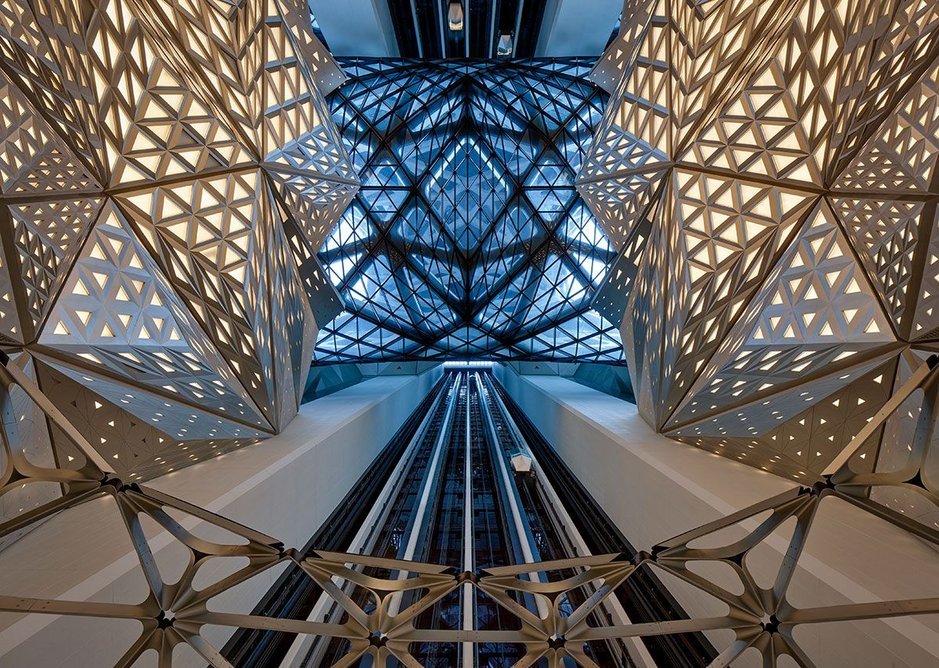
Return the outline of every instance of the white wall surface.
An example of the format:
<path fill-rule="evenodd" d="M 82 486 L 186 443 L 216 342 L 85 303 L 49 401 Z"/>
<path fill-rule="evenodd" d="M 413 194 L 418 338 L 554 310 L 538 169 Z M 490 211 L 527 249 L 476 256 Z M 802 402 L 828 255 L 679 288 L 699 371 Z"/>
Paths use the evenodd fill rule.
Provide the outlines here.
<path fill-rule="evenodd" d="M 619 0 L 557 0 L 548 6 L 555 11 L 546 12 L 538 47 L 538 55 L 549 57 L 588 56 L 598 56 L 602 53 L 617 24 L 617 20 L 623 8 L 623 2 Z"/>
<path fill-rule="evenodd" d="M 639 416 L 634 405 L 563 378 L 547 376 L 520 376 L 502 367 L 497 373 L 512 396 L 635 547 L 647 550 L 657 543 L 793 487 L 796 483 L 657 435 Z M 933 549 L 899 529 L 834 499 L 822 503 L 798 571 L 790 588 L 790 601 L 798 607 L 939 596 L 939 557 Z M 934 616 L 800 627 L 795 636 L 819 667 L 939 666 L 939 620 Z M 689 614 L 701 616 L 724 614 L 708 598 L 683 583 L 664 580 Z M 754 564 L 756 570 L 773 574 L 788 542 L 774 536 Z M 727 638 L 714 635 L 712 641 L 726 644 Z M 743 660 L 734 666 L 760 665 Z"/>
<path fill-rule="evenodd" d="M 390 21 L 386 0 L 312 0 L 311 8 L 324 37 L 328 43 L 331 53 L 336 56 L 360 56 L 385 57 L 397 55 L 397 46 Z"/>
<path fill-rule="evenodd" d="M 150 486 L 227 517 L 283 541 L 286 547 L 302 548 L 440 376 L 440 367 L 419 376 L 389 376 L 375 378 L 305 405 L 281 435 L 151 481 Z M 0 593 L 7 595 L 132 603 L 141 603 L 147 592 L 134 551 L 111 499 L 99 499 L 59 514 L 0 554 Z M 139 623 L 76 618 L 0 613 L 0 665 L 5 668 L 52 667 L 93 668 L 113 665 L 139 633 Z M 249 581 L 213 603 L 212 609 L 248 613 L 281 572 L 277 569 Z M 161 572 L 179 571 L 187 554 L 155 524 L 147 533 Z M 208 628 L 203 633 L 219 648 L 231 634 L 230 629 Z M 207 663 L 181 648 L 178 666 L 203 666 Z M 189 529 L 212 539 L 203 523 Z"/>

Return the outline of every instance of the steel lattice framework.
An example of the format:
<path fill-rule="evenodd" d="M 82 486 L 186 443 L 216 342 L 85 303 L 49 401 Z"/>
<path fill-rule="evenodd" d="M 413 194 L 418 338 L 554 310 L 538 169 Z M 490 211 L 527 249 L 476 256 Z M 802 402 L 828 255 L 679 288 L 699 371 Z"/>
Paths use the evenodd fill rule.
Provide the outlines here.
<path fill-rule="evenodd" d="M 786 598 L 819 510 L 832 498 L 852 505 L 939 547 L 939 531 L 875 501 L 873 491 L 911 490 L 933 505 L 939 504 L 939 489 L 928 465 L 934 459 L 939 398 L 939 356 L 917 367 L 877 414 L 840 453 L 814 486 L 799 486 L 631 556 L 610 554 L 463 572 L 445 566 L 321 551 L 305 557 L 277 540 L 156 490 L 123 482 L 110 471 L 107 463 L 12 360 L 0 366 L 3 479 L 0 500 L 19 487 L 53 482 L 62 486 L 63 496 L 0 521 L 0 539 L 55 513 L 103 496 L 116 506 L 133 544 L 149 593 L 140 604 L 79 601 L 0 595 L 0 611 L 137 621 L 141 632 L 115 665 L 131 666 L 144 656 L 156 656 L 160 666 L 173 666 L 175 648 L 185 643 L 212 666 L 227 668 L 231 665 L 200 632 L 207 626 L 283 631 L 346 640 L 346 652 L 334 666 L 349 666 L 368 654 L 379 667 L 395 659 L 408 666 L 420 666 L 410 652 L 414 643 L 509 643 L 523 645 L 526 651 L 516 668 L 534 665 L 542 659 L 559 668 L 569 659 L 586 668 L 598 668 L 588 652 L 590 643 L 613 639 L 724 629 L 732 631 L 735 638 L 710 665 L 723 668 L 753 649 L 763 656 L 763 666 L 778 666 L 784 657 L 805 668 L 815 666 L 792 632 L 800 626 L 939 613 L 939 598 L 880 601 L 798 609 Z M 708 617 L 630 624 L 593 625 L 589 620 L 631 575 L 642 568 L 669 574 L 720 603 L 726 612 Z M 283 563 L 296 563 L 344 614 L 338 622 L 323 618 L 295 620 L 224 611 L 211 602 L 233 589 Z M 418 625 L 419 614 L 459 587 L 473 587 L 512 614 L 518 623 L 496 630 L 435 630 Z M 901 469 L 885 473 L 857 473 L 852 466 L 870 434 L 912 400 L 922 415 L 911 437 L 908 463 Z M 14 416 L 22 412 L 26 403 L 43 414 L 64 437 L 55 442 L 57 460 L 70 462 L 70 468 L 34 461 Z M 144 518 L 156 523 L 187 556 L 183 570 L 173 575 L 164 573 L 149 539 L 141 526 Z M 783 538 L 788 546 L 769 587 L 759 586 L 752 557 L 767 541 Z M 356 589 L 369 592 L 367 609 L 354 603 Z M 571 608 L 566 596 L 575 590 L 583 603 Z M 520 594 L 542 603 L 527 608 Z"/>
<path fill-rule="evenodd" d="M 0 9 L 0 344 L 34 378 L 121 475 L 150 476 L 278 431 L 295 415 L 319 325 L 337 312 L 338 302 L 314 255 L 354 193 L 358 183 L 321 93 L 341 83 L 341 72 L 313 35 L 305 1 L 253 0 L 233 4 L 197 1 L 95 0 L 78 3 L 37 0 L 11 0 Z M 49 454 L 49 443 L 38 437 L 31 447 Z"/>
<path fill-rule="evenodd" d="M 584 78 L 590 69 L 587 59 L 519 61 L 408 61 L 355 59 L 342 62 L 351 81 L 333 94 L 331 108 L 362 179 L 362 188 L 318 255 L 344 299 L 346 312 L 322 331 L 316 349 L 317 362 L 464 357 L 620 362 L 622 357 L 618 331 L 589 306 L 616 253 L 574 187 L 574 176 L 602 113 L 607 94 Z"/>
<path fill-rule="evenodd" d="M 616 287 L 605 295 L 619 294 L 623 340 L 641 413 L 656 429 L 672 437 L 804 481 L 813 480 L 909 374 L 939 343 L 939 170 L 935 167 L 939 151 L 939 4 L 915 0 L 807 0 L 699 2 L 631 0 L 625 3 L 623 29 L 592 75 L 615 92 L 579 176 L 578 188 L 622 253 Z M 867 466 L 899 467 L 912 423 L 907 416 L 890 422 L 866 444 Z"/>
<path fill-rule="evenodd" d="M 321 314 L 330 312 L 328 288 L 314 254 L 358 186 L 319 90 L 338 76 L 311 34 L 303 9 L 288 2 L 14 0 L 0 5 L 0 278 L 1 540 L 95 498 L 116 506 L 136 553 L 148 592 L 138 605 L 0 595 L 0 611 L 132 620 L 141 632 L 117 664 L 128 667 L 146 654 L 172 666 L 176 646 L 188 645 L 214 667 L 230 665 L 201 633 L 209 626 L 269 629 L 346 639 L 345 666 L 368 654 L 381 666 L 393 657 L 411 666 L 410 643 L 507 642 L 527 647 L 521 664 L 593 665 L 585 647 L 603 639 L 726 629 L 735 636 L 712 665 L 725 666 L 756 650 L 767 664 L 813 665 L 793 631 L 801 626 L 939 613 L 939 599 L 926 597 L 798 609 L 788 595 L 820 507 L 845 503 L 937 547 L 937 454 L 939 310 L 938 170 L 939 6 L 930 0 L 722 0 L 628 0 L 622 33 L 595 73 L 616 90 L 581 173 L 580 189 L 621 252 L 610 294 L 623 295 L 623 338 L 642 412 L 660 431 L 797 478 L 801 483 L 781 494 L 626 558 L 608 555 L 463 573 L 441 566 L 332 553 L 303 557 L 277 540 L 132 481 L 279 429 L 293 414 Z M 218 610 L 209 604 L 227 592 L 287 561 L 295 563 L 346 613 L 343 623 L 279 619 Z M 723 605 L 720 615 L 676 621 L 590 626 L 591 613 L 640 568 L 666 573 Z M 517 628 L 489 631 L 436 631 L 417 626 L 418 613 L 458 587 L 474 587 L 517 617 Z M 187 559 L 177 578 L 163 572 L 142 524 L 155 522 Z M 781 535 L 788 546 L 769 587 L 758 584 L 755 552 Z M 501 187 L 468 147 L 440 155 L 475 163 L 473 177 Z M 436 189 L 453 204 L 465 186 L 437 178 Z M 359 587 L 368 590 L 376 607 L 362 610 L 349 594 Z M 558 602 L 576 588 L 585 602 L 570 613 Z M 519 605 L 519 592 L 544 603 L 544 615 Z M 476 215 L 466 217 L 455 240 L 472 238 Z M 445 105 L 421 122 L 433 126 L 450 111 Z M 712 577 L 705 565 L 722 565 L 723 577 Z M 378 177 L 394 180 L 399 162 Z"/>

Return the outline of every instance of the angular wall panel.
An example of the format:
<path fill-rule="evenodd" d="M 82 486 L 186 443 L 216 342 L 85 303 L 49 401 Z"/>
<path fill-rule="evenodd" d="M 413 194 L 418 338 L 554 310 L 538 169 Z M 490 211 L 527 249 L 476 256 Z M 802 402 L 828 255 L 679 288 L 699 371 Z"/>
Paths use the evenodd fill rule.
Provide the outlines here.
<path fill-rule="evenodd" d="M 41 328 L 47 314 L 96 219 L 101 208 L 102 197 L 90 197 L 72 200 L 63 199 L 12 205 L 10 211 L 12 229 L 3 230 L 13 239 L 18 258 L 18 274 L 22 277 L 27 309 L 35 331 Z"/>
<path fill-rule="evenodd" d="M 38 341 L 39 345 L 56 352 L 79 358 L 93 367 L 100 366 L 129 380 L 231 416 L 243 415 L 246 422 L 262 429 L 270 428 L 208 337 L 190 315 L 188 310 L 113 204 L 107 204 L 75 264 Z"/>
<path fill-rule="evenodd" d="M 196 1 L 166 4 L 147 0 L 93 0 L 76 4 L 45 0 L 15 0 L 0 10 L 0 342 L 42 357 L 47 384 L 54 373 L 59 391 L 51 394 L 65 412 L 96 404 L 112 407 L 79 420 L 89 440 L 121 459 L 119 469 L 128 475 L 155 475 L 154 457 L 180 466 L 230 442 L 245 442 L 280 430 L 295 415 L 318 328 L 335 315 L 338 299 L 317 262 L 316 251 L 357 190 L 359 182 L 316 81 L 342 80 L 339 72 L 312 32 L 304 3 L 253 0 L 235 5 Z M 122 454 L 108 450 L 118 439 L 130 443 Z M 179 442 L 195 451 L 174 460 Z M 91 384 L 93 399 L 79 397 L 81 386 Z M 148 457 L 129 454 L 136 447 Z"/>
<path fill-rule="evenodd" d="M 909 346 L 939 338 L 939 182 L 937 178 L 939 15 L 933 3 L 900 0 L 688 3 L 675 0 L 624 4 L 623 27 L 596 73 L 614 93 L 578 177 L 578 189 L 612 237 L 625 248 L 646 207 L 658 207 L 650 237 L 634 279 L 603 293 L 605 311 L 624 314 L 621 329 L 640 411 L 658 430 L 713 451 L 743 445 L 732 456 L 788 475 L 818 475 L 820 466 L 783 454 L 773 437 L 814 443 L 819 435 L 836 439 L 833 424 L 848 425 L 851 414 L 833 417 L 825 397 L 859 398 L 849 386 L 869 377 L 887 378 Z M 659 190 L 660 203 L 651 202 L 650 176 L 670 185 Z M 886 399 L 885 392 L 862 397 L 873 413 Z"/>
<path fill-rule="evenodd" d="M 0 138 L 0 190 L 5 194 L 18 194 L 23 195 L 73 191 L 77 193 L 97 191 L 100 186 L 95 178 L 24 95 L 5 75 L 0 72 L 0 118 L 3 122 Z"/>
<path fill-rule="evenodd" d="M 209 457 L 217 456 L 234 448 L 254 442 L 268 434 L 202 411 L 161 401 L 159 397 L 142 391 L 130 389 L 84 371 L 57 364 L 54 360 L 40 356 L 35 360 L 38 367 L 38 382 L 45 392 L 56 397 L 63 414 L 85 437 L 108 463 L 114 472 L 131 480 L 147 479 L 170 472 Z M 53 426 L 52 439 L 64 440 L 62 434 Z"/>

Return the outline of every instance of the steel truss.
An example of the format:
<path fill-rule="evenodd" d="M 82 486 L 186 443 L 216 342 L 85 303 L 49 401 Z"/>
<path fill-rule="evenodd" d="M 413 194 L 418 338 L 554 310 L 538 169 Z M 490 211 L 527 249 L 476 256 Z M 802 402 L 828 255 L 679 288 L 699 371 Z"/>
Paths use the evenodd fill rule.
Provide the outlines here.
<path fill-rule="evenodd" d="M 939 597 L 797 609 L 786 597 L 820 505 L 830 498 L 841 499 L 939 547 L 939 532 L 871 500 L 870 491 L 883 487 L 903 487 L 939 506 L 939 488 L 924 469 L 935 432 L 939 391 L 939 358 L 922 364 L 868 424 L 867 430 L 875 430 L 893 413 L 921 391 L 922 407 L 906 469 L 889 473 L 855 473 L 850 464 L 868 436 L 863 431 L 848 445 L 819 482 L 811 487 L 800 486 L 642 551 L 630 560 L 617 553 L 465 572 L 445 566 L 323 551 L 304 558 L 273 538 L 145 486 L 124 483 L 107 469 L 107 464 L 19 367 L 7 361 L 0 369 L 4 420 L 2 496 L 22 485 L 51 481 L 63 485 L 63 496 L 0 524 L 1 537 L 38 520 L 101 495 L 112 499 L 119 510 L 149 586 L 149 596 L 137 605 L 0 596 L 0 611 L 135 620 L 142 625 L 142 633 L 116 664 L 129 667 L 146 652 L 157 652 L 160 666 L 171 666 L 173 648 L 185 642 L 214 667 L 231 665 L 199 633 L 205 625 L 282 631 L 348 640 L 348 653 L 334 665 L 346 667 L 367 654 L 380 666 L 393 657 L 409 666 L 419 665 L 407 650 L 411 643 L 509 643 L 525 645 L 526 653 L 516 666 L 530 666 L 543 657 L 559 668 L 568 657 L 582 666 L 597 667 L 584 651 L 587 642 L 722 629 L 732 630 L 736 638 L 711 665 L 725 667 L 751 647 L 762 653 L 766 666 L 775 666 L 784 654 L 801 666 L 814 665 L 792 635 L 797 626 L 939 613 Z M 294 562 L 346 612 L 344 623 L 293 620 L 211 611 L 208 603 L 217 596 L 283 562 Z M 639 569 L 658 569 L 725 603 L 729 613 L 713 617 L 623 625 L 593 626 L 587 622 L 602 603 Z M 38 467 L 30 463 L 9 433 L 16 428 L 10 393 L 18 388 L 37 405 L 85 459 L 74 468 Z M 520 620 L 521 628 L 489 631 L 421 629 L 414 624 L 420 613 L 463 584 L 474 587 Z M 169 585 L 162 575 L 140 524 L 144 516 L 151 518 L 189 551 L 189 562 L 178 581 Z M 748 555 L 792 517 L 797 524 L 771 588 L 759 587 L 748 565 Z M 198 590 L 193 584 L 196 573 L 207 561 L 246 557 L 247 564 Z M 693 565 L 707 561 L 731 567 L 744 591 L 738 594 L 700 574 Z M 223 544 L 203 539 L 177 519 L 181 513 L 229 533 L 234 540 Z M 743 530 L 741 538 L 709 547 L 692 547 L 692 543 L 732 527 Z M 587 594 L 570 615 L 560 612 L 566 596 L 576 589 Z M 359 587 L 370 593 L 368 610 L 358 606 L 349 592 Z M 519 603 L 522 593 L 542 602 L 540 615 Z M 756 528 L 744 530 L 747 521 L 769 512 Z M 543 573 L 543 582 L 531 581 L 529 573 Z"/>
<path fill-rule="evenodd" d="M 587 58 L 519 61 L 420 61 L 385 59 L 342 59 L 350 81 L 331 95 L 332 112 L 362 179 L 362 187 L 318 255 L 344 302 L 346 312 L 323 330 L 317 343 L 316 360 L 320 363 L 366 360 L 480 358 L 623 362 L 618 330 L 589 307 L 616 253 L 574 187 L 574 177 L 601 115 L 606 95 L 584 77 L 590 69 Z"/>

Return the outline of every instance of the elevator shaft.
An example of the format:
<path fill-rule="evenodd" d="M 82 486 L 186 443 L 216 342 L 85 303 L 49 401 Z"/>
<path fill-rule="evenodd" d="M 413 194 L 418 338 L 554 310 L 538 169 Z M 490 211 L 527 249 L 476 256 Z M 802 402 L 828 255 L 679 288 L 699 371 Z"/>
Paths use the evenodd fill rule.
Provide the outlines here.
<path fill-rule="evenodd" d="M 448 372 L 437 398 L 385 484 L 372 512 L 347 550 L 369 555 L 449 565 L 460 571 L 478 573 L 488 568 L 584 555 L 586 550 L 570 536 L 577 534 L 548 480 L 537 472 L 539 464 L 500 397 L 489 371 L 462 370 Z M 519 618 L 467 583 L 436 602 L 418 617 L 416 627 L 443 630 L 505 630 L 522 628 Z M 411 654 L 426 668 L 483 666 L 509 668 L 525 655 L 525 646 L 505 643 L 466 643 L 422 643 L 411 648 Z M 347 652 L 346 640 L 319 640 L 308 644 L 299 666 L 329 666 Z M 601 666 L 633 666 L 627 648 L 621 642 L 596 643 L 588 649 Z M 544 618 L 549 614 L 544 598 L 517 594 L 517 603 Z M 412 604 L 417 594 L 402 593 L 391 601 L 392 614 Z M 323 619 L 338 620 L 342 613 L 334 604 L 331 610 L 320 610 Z M 365 593 L 349 593 L 363 608 L 370 605 Z M 574 594 L 561 605 L 571 611 L 579 602 Z M 534 574 L 528 578 L 548 577 Z"/>

